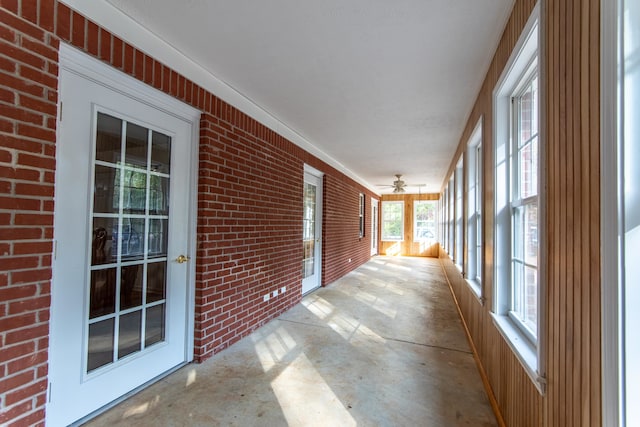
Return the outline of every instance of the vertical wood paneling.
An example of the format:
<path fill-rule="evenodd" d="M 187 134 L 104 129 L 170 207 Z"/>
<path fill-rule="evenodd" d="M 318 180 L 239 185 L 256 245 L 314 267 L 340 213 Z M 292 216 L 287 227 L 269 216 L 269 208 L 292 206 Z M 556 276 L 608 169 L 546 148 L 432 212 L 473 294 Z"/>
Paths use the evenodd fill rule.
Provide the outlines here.
<path fill-rule="evenodd" d="M 485 240 L 483 283 L 486 305 L 479 304 L 448 256 L 441 255 L 441 260 L 459 304 L 480 361 L 502 417 L 507 426 L 598 426 L 601 422 L 600 335 L 600 178 L 599 173 L 600 103 L 599 88 L 600 70 L 600 0 L 544 0 L 541 8 L 542 36 L 541 87 L 543 123 L 542 142 L 545 146 L 542 172 L 546 187 L 546 246 L 541 248 L 546 294 L 546 351 L 543 355 L 546 366 L 547 387 L 544 395 L 538 392 L 509 347 L 491 321 L 490 313 L 493 294 L 493 219 L 494 215 L 493 166 L 492 92 L 534 6 L 534 1 L 522 0 L 516 2 L 453 159 L 458 159 L 479 116 L 484 116 L 483 143 L 485 149 L 483 190 L 484 214 L 483 233 Z M 456 167 L 452 161 L 449 173 Z"/>

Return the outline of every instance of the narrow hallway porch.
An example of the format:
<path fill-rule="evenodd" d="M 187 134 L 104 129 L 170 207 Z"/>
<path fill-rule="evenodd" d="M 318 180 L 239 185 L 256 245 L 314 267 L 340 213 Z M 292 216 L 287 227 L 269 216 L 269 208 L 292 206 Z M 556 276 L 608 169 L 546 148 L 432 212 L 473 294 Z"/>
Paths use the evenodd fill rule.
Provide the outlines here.
<path fill-rule="evenodd" d="M 445 426 L 497 426 L 447 283 L 438 259 L 378 256 L 327 287 L 307 295 L 300 304 L 247 337 L 199 365 L 190 364 L 143 390 L 86 424 L 91 427 L 112 426 Z"/>

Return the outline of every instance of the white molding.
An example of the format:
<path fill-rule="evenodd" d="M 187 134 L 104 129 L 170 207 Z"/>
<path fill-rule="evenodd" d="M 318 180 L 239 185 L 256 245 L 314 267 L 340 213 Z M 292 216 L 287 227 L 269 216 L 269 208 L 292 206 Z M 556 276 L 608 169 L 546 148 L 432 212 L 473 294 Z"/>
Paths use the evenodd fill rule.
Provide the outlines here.
<path fill-rule="evenodd" d="M 118 9 L 105 0 L 62 0 L 60 1 L 91 20 L 152 57 L 169 66 L 174 70 L 277 133 L 316 157 L 332 166 L 342 173 L 364 186 L 375 194 L 380 195 L 378 188 L 364 180 L 337 160 L 325 153 L 304 137 L 300 133 L 283 122 L 270 112 L 217 77 L 205 68 Z"/>
<path fill-rule="evenodd" d="M 619 270 L 620 256 L 620 206 L 618 182 L 619 175 L 618 164 L 618 153 L 620 141 L 618 139 L 618 111 L 619 104 L 617 95 L 619 58 L 618 35 L 618 1 L 601 0 L 601 37 L 600 44 L 601 62 L 600 66 L 601 76 L 601 133 L 600 137 L 601 173 L 601 293 L 601 345 L 602 369 L 601 373 L 602 423 L 603 427 L 624 426 L 621 372 L 621 318 L 622 306 Z"/>

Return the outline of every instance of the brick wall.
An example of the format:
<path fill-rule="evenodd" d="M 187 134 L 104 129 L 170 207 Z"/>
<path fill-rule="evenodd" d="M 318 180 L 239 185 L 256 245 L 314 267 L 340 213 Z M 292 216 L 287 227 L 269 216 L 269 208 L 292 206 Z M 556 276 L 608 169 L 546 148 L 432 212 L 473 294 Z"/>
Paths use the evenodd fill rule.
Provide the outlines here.
<path fill-rule="evenodd" d="M 323 233 L 323 284 L 329 284 L 363 263 L 370 259 L 371 247 L 371 200 L 372 194 L 363 187 L 355 186 L 350 182 L 334 175 L 325 175 L 324 182 Z M 359 193 L 365 193 L 365 222 L 364 237 L 359 236 Z"/>
<path fill-rule="evenodd" d="M 299 302 L 301 274 L 302 200 L 303 163 L 307 163 L 325 173 L 323 284 L 329 283 L 369 259 L 370 193 L 339 172 L 164 65 L 55 0 L 0 0 L 0 425 L 43 425 L 46 398 L 55 161 L 55 138 L 59 41 L 64 41 L 142 81 L 189 104 L 202 111 L 198 195 L 198 257 L 196 283 L 195 356 L 201 362 Z M 358 192 L 367 194 L 366 238 L 358 238 Z M 287 292 L 263 303 L 262 295 L 286 285 Z"/>

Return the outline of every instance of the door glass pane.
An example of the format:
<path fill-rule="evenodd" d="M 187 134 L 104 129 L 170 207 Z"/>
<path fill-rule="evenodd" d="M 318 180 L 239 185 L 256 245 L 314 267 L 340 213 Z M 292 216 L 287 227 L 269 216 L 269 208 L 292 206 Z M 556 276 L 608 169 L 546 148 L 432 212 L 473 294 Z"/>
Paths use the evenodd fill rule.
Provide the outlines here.
<path fill-rule="evenodd" d="M 167 174 L 170 172 L 171 138 L 158 132 L 153 132 L 152 139 L 152 151 L 151 170 L 155 172 L 159 172 Z"/>
<path fill-rule="evenodd" d="M 96 160 L 102 161 L 114 164 L 121 163 L 122 125 L 122 120 L 102 113 L 98 113 L 96 144 Z"/>
<path fill-rule="evenodd" d="M 121 288 L 120 293 L 120 308 L 124 310 L 142 305 L 144 264 L 136 264 L 121 267 L 121 277 L 120 284 Z"/>
<path fill-rule="evenodd" d="M 162 261 L 148 264 L 147 271 L 147 287 L 146 302 L 151 303 L 165 299 L 166 285 L 166 261 Z"/>
<path fill-rule="evenodd" d="M 150 308 L 146 310 L 146 319 L 145 348 L 159 342 L 164 341 L 165 333 L 165 305 L 161 304 Z"/>
<path fill-rule="evenodd" d="M 91 273 L 90 296 L 90 318 L 94 318 L 109 314 L 114 313 L 115 309 L 116 279 L 116 268 L 105 268 L 107 269 L 93 270 Z"/>
<path fill-rule="evenodd" d="M 125 165 L 146 169 L 147 163 L 148 136 L 149 130 L 145 128 L 132 123 L 127 123 L 126 146 Z"/>
<path fill-rule="evenodd" d="M 117 188 L 119 186 L 121 169 L 115 167 L 96 165 L 95 170 L 94 197 L 94 212 L 99 213 L 117 213 L 119 210 L 119 194 Z"/>
<path fill-rule="evenodd" d="M 167 275 L 167 267 L 171 141 L 170 137 L 131 122 L 98 112 L 97 116 L 93 208 L 91 213 L 92 235 L 90 244 L 91 260 L 89 268 L 87 329 L 88 333 L 87 373 L 131 354 L 142 351 L 147 346 L 164 340 Z"/>
<path fill-rule="evenodd" d="M 88 371 L 90 371 L 113 362 L 114 325 L 114 319 L 110 318 L 90 325 L 88 336 L 88 355 L 87 359 Z"/>
<path fill-rule="evenodd" d="M 141 315 L 142 311 L 137 311 L 120 316 L 119 329 L 118 359 L 122 358 L 141 349 Z"/>
<path fill-rule="evenodd" d="M 309 277 L 314 273 L 315 251 L 315 225 L 316 203 L 316 186 L 305 182 L 304 193 L 303 218 L 303 260 L 302 273 L 303 279 Z"/>

